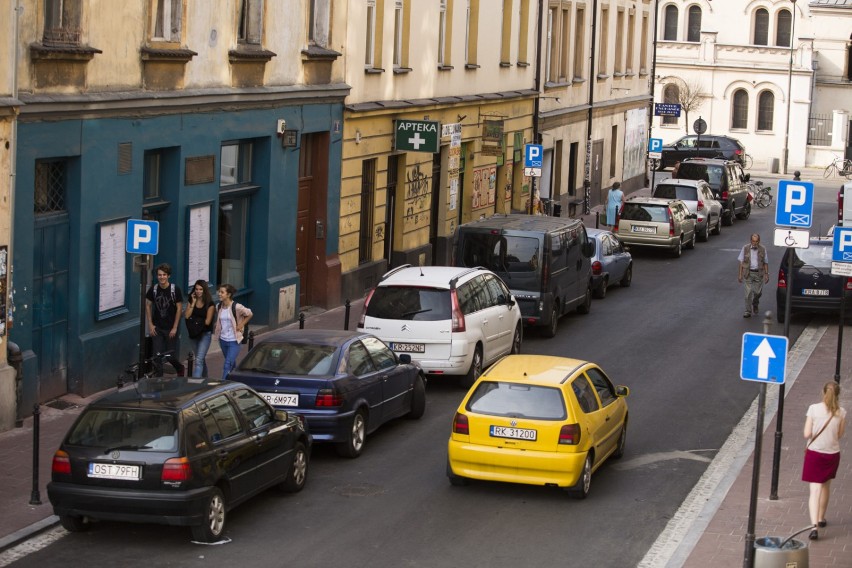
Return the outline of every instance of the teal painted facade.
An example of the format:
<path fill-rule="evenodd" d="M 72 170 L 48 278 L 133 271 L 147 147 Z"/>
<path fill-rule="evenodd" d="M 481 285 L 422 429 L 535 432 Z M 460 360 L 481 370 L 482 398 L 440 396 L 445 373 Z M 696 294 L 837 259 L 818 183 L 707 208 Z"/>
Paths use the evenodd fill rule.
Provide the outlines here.
<path fill-rule="evenodd" d="M 250 208 L 246 236 L 246 286 L 239 291 L 238 300 L 254 309 L 253 325 L 279 326 L 279 290 L 287 286 L 299 287 L 295 243 L 300 147 L 283 148 L 274 128 L 280 118 L 301 135 L 322 134 L 327 141 L 326 236 L 326 257 L 337 257 L 342 138 L 342 104 L 335 102 L 207 112 L 188 112 L 139 117 L 77 118 L 63 120 L 36 118 L 37 111 L 20 115 L 18 131 L 17 177 L 13 229 L 15 249 L 11 287 L 14 295 L 14 318 L 9 337 L 19 344 L 24 354 L 24 409 L 51 397 L 40 384 L 39 353 L 32 335 L 46 309 L 68 314 L 66 340 L 57 337 L 52 349 L 66 359 L 65 390 L 86 396 L 114 385 L 118 374 L 138 356 L 140 301 L 140 275 L 133 271 L 133 257 L 127 253 L 124 274 L 125 306 L 99 315 L 100 259 L 100 228 L 104 223 L 143 218 L 143 209 L 157 209 L 160 226 L 159 252 L 153 263 L 168 262 L 172 267 L 171 281 L 187 292 L 190 207 L 210 203 L 210 281 L 216 286 L 218 213 L 220 197 L 220 159 L 223 142 L 252 142 L 252 184 L 231 191 L 249 196 Z M 34 193 L 37 160 L 63 159 L 66 163 L 65 206 L 67 213 L 67 294 L 58 294 L 47 308 L 36 296 L 33 279 L 44 269 L 36 266 L 36 259 L 46 258 L 34 237 L 47 215 L 34 215 Z M 143 200 L 145 151 L 161 150 L 161 199 L 152 204 Z M 186 158 L 213 156 L 213 181 L 186 185 Z M 129 169 L 119 147 L 130 144 Z M 186 357 L 185 340 L 180 353 Z"/>

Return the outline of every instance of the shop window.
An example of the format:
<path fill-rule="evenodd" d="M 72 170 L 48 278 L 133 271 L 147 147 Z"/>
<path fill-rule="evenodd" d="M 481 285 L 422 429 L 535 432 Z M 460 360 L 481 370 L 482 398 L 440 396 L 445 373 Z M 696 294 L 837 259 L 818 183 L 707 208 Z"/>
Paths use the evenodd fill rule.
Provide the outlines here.
<path fill-rule="evenodd" d="M 230 283 L 239 290 L 247 287 L 248 261 L 248 230 L 250 217 L 251 191 L 257 188 L 252 185 L 252 153 L 253 145 L 249 142 L 224 144 L 221 149 L 220 168 L 220 189 L 218 223 L 217 255 L 218 283 Z"/>

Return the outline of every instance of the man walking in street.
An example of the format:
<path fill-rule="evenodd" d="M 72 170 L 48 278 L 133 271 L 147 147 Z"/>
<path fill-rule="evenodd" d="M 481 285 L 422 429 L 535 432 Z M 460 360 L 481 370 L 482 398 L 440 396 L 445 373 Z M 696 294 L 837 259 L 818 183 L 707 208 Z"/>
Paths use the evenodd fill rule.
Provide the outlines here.
<path fill-rule="evenodd" d="M 744 246 L 738 256 L 739 269 L 738 274 L 738 282 L 742 283 L 745 279 L 745 309 L 743 317 L 749 318 L 752 314 L 757 315 L 759 310 L 759 302 L 762 292 L 763 284 L 769 282 L 769 269 L 767 251 L 760 243 L 760 236 L 755 232 L 751 237 L 750 243 Z"/>
<path fill-rule="evenodd" d="M 163 360 L 167 360 L 174 368 L 178 376 L 184 376 L 184 368 L 177 355 L 177 337 L 181 315 L 183 311 L 182 300 L 182 295 L 179 287 L 169 282 L 171 271 L 169 264 L 164 263 L 157 266 L 156 271 L 158 282 L 149 289 L 146 295 L 146 312 L 148 328 L 152 343 L 156 376 L 163 376 Z M 155 355 L 169 352 L 167 356 L 160 358 Z"/>

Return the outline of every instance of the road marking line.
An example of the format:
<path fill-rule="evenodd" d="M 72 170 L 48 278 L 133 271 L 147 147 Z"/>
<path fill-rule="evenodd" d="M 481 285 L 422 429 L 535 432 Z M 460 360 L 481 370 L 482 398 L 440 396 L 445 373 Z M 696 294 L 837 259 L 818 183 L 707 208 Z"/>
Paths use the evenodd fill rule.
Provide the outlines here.
<path fill-rule="evenodd" d="M 30 554 L 38 551 L 50 545 L 69 534 L 64 528 L 58 526 L 39 534 L 7 550 L 0 554 L 0 568 L 7 566 L 21 559 Z"/>

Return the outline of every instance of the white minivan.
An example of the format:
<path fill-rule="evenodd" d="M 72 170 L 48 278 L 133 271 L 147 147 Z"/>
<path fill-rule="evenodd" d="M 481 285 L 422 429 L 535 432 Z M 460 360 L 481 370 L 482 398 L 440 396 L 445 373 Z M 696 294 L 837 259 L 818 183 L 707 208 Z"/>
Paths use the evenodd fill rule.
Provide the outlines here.
<path fill-rule="evenodd" d="M 520 311 L 509 289 L 497 275 L 487 269 L 434 266 L 413 267 L 407 265 L 390 270 L 368 295 L 357 328 L 378 336 L 397 354 L 408 353 L 427 375 L 463 375 L 462 386 L 470 386 L 487 366 L 506 354 L 520 352 L 523 328 Z"/>

